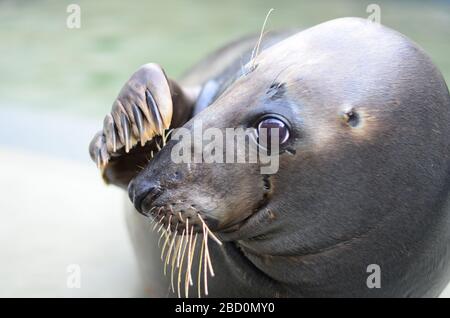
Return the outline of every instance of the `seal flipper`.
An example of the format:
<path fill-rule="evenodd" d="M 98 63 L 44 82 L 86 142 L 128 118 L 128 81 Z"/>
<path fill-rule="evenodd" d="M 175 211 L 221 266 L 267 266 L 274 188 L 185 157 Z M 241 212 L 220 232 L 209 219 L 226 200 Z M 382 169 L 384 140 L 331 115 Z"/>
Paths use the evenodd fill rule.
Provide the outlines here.
<path fill-rule="evenodd" d="M 194 90 L 184 89 L 176 82 L 167 78 L 161 67 L 155 64 L 146 64 L 133 74 L 124 86 L 113 104 L 111 113 L 106 115 L 103 125 L 103 130 L 95 135 L 89 147 L 91 158 L 98 166 L 101 171 L 105 182 L 117 185 L 123 188 L 127 188 L 129 182 L 151 159 L 153 153 L 159 150 L 166 129 L 178 127 L 184 124 L 190 118 L 198 93 Z"/>

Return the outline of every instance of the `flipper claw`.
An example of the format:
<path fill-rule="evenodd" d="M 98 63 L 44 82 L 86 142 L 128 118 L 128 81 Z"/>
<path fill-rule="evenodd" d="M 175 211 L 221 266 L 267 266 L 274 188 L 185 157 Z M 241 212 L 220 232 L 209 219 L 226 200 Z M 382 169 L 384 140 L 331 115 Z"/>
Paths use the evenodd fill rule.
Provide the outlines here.
<path fill-rule="evenodd" d="M 127 114 L 122 113 L 121 116 L 121 124 L 123 132 L 123 136 L 125 145 L 125 150 L 127 154 L 130 151 L 131 147 L 132 140 L 131 139 L 131 132 L 130 123 L 126 115 Z"/>
<path fill-rule="evenodd" d="M 134 105 L 132 107 L 134 119 L 138 130 L 139 135 L 138 137 L 140 140 L 142 146 L 144 146 L 145 142 L 145 134 L 143 121 L 143 117 L 141 112 L 138 106 Z"/>
<path fill-rule="evenodd" d="M 156 131 L 157 135 L 162 135 L 163 131 L 163 124 L 159 110 L 155 100 L 152 94 L 147 88 L 145 92 L 146 96 L 146 101 L 149 108 L 151 114 L 154 120 L 154 123 L 156 127 Z"/>

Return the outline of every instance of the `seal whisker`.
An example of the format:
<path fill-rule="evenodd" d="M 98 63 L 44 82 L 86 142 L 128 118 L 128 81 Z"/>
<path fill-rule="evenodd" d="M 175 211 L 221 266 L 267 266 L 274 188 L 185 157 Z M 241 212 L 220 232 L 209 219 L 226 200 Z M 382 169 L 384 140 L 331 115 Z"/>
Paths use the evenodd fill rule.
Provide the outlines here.
<path fill-rule="evenodd" d="M 177 254 L 177 268 L 181 267 L 180 266 L 180 261 L 181 255 L 180 251 L 181 252 L 184 239 L 185 234 L 185 230 L 184 228 L 182 234 L 181 238 L 181 242 L 180 247 Z"/>
<path fill-rule="evenodd" d="M 165 247 L 166 249 L 167 244 L 170 240 L 172 233 L 173 232 L 164 232 L 164 233 L 166 236 L 165 240 L 162 247 L 161 256 L 161 261 L 163 261 L 164 257 Z"/>
<path fill-rule="evenodd" d="M 160 237 L 158 241 L 158 247 L 160 244 L 160 242 L 163 236 L 166 235 L 166 237 L 165 241 L 167 241 L 168 237 L 168 235 L 170 224 L 169 224 L 167 229 L 164 229 L 161 233 Z M 164 226 L 164 223 L 161 223 L 161 225 L 157 232 L 158 234 Z"/>
<path fill-rule="evenodd" d="M 160 224 L 160 222 L 164 217 L 163 215 L 160 220 L 156 222 L 155 223 L 152 229 L 154 231 L 156 227 Z"/>
<path fill-rule="evenodd" d="M 188 298 L 189 285 L 190 279 L 190 274 L 189 265 L 191 261 L 191 259 L 192 239 L 193 228 L 191 225 L 191 231 L 189 231 L 188 222 L 187 225 L 189 236 L 188 240 L 187 257 L 187 261 L 185 275 L 185 297 Z"/>
<path fill-rule="evenodd" d="M 158 234 L 164 226 L 164 223 L 161 223 L 161 225 L 157 231 Z M 163 216 L 161 220 L 165 217 Z"/>
<path fill-rule="evenodd" d="M 161 240 L 164 235 L 167 235 L 166 231 L 162 231 L 158 241 L 158 248 L 160 245 Z"/>
<path fill-rule="evenodd" d="M 205 252 L 206 260 L 211 276 L 214 277 L 214 272 L 212 266 L 211 260 L 209 252 L 208 241 L 208 236 L 206 236 L 205 241 Z M 206 271 L 206 268 L 205 269 Z"/>
<path fill-rule="evenodd" d="M 250 59 L 252 62 L 252 69 L 254 69 L 256 57 L 258 56 L 260 47 L 264 33 L 265 27 L 267 23 L 268 19 L 270 15 L 274 10 L 274 8 L 271 8 L 266 15 L 264 22 L 261 29 L 260 35 L 259 37 L 256 45 L 252 51 L 251 57 Z"/>
<path fill-rule="evenodd" d="M 177 236 L 176 232 L 177 234 L 178 222 L 177 224 L 173 233 L 174 233 L 174 235 L 165 258 L 164 263 L 164 274 L 166 274 L 166 268 L 169 263 L 171 254 L 172 254 L 172 250 Z"/>
<path fill-rule="evenodd" d="M 222 243 L 212 232 L 206 224 L 203 219 L 200 215 L 199 213 L 198 215 L 197 215 L 200 220 L 203 224 L 203 225 L 206 229 L 208 235 L 211 236 L 211 237 L 218 245 L 222 245 Z"/>
<path fill-rule="evenodd" d="M 202 265 L 202 261 L 204 250 L 204 246 L 203 242 L 204 236 L 202 236 L 202 241 L 200 245 L 201 245 L 199 257 L 199 264 L 197 281 L 198 297 L 199 298 L 201 298 L 201 281 Z"/>
<path fill-rule="evenodd" d="M 186 235 L 186 239 L 189 245 L 190 238 L 189 225 L 189 219 L 186 219 L 185 228 L 187 237 Z"/>
<path fill-rule="evenodd" d="M 157 226 L 164 217 L 165 216 L 161 216 L 161 217 L 158 221 L 158 217 L 160 213 L 162 208 L 161 207 L 158 211 L 157 215 L 154 217 L 155 221 L 155 224 L 152 230 L 154 231 Z"/>
<path fill-rule="evenodd" d="M 172 255 L 172 249 L 174 245 L 176 239 L 178 235 L 177 236 L 178 223 L 177 223 L 173 232 L 174 236 L 169 247 L 169 249 L 165 259 L 165 264 L 169 264 L 170 260 L 170 256 Z"/>
<path fill-rule="evenodd" d="M 192 246 L 193 246 L 191 253 L 192 253 L 190 259 L 189 270 L 190 268 L 190 285 L 193 286 L 192 271 L 193 257 L 194 259 L 195 254 L 195 250 L 198 234 L 199 233 L 195 233 L 193 244 Z"/>
<path fill-rule="evenodd" d="M 170 224 L 172 216 L 170 216 L 169 219 L 166 231 L 164 232 L 169 233 L 166 237 L 165 242 L 164 242 L 161 254 L 161 260 L 163 260 L 164 256 L 164 252 L 168 242 L 169 242 L 170 237 L 172 233 L 170 230 Z"/>
<path fill-rule="evenodd" d="M 208 290 L 207 271 L 207 264 L 206 253 L 207 247 L 205 242 L 207 238 L 205 227 L 204 225 L 203 228 L 203 241 L 204 251 L 205 249 L 203 256 L 203 263 L 204 271 L 203 269 L 204 275 L 204 289 L 205 295 L 208 295 Z"/>
<path fill-rule="evenodd" d="M 186 234 L 186 238 L 184 241 L 183 252 L 182 252 L 180 264 L 178 274 L 177 288 L 178 294 L 178 298 L 181 298 L 180 290 L 181 284 L 181 275 L 183 267 L 184 258 L 186 250 L 186 249 L 188 242 L 188 238 Z"/>
<path fill-rule="evenodd" d="M 175 264 L 177 257 L 178 252 L 181 241 L 181 237 L 179 236 L 175 236 L 177 237 L 177 241 L 176 246 L 174 252 L 173 256 L 172 254 L 171 269 L 171 283 L 172 291 L 175 292 L 173 281 L 174 272 L 175 266 L 176 268 Z"/>
<path fill-rule="evenodd" d="M 163 207 L 160 207 L 158 210 L 158 212 L 155 217 L 156 219 L 158 217 L 163 209 Z"/>

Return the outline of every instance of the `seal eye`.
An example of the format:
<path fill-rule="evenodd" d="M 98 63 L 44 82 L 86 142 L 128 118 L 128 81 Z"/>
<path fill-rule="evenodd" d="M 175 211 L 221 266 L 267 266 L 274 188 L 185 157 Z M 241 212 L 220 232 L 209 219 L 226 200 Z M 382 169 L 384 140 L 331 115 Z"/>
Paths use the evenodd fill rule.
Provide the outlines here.
<path fill-rule="evenodd" d="M 289 135 L 289 130 L 287 124 L 281 120 L 277 118 L 264 118 L 264 119 L 260 121 L 257 128 L 258 130 L 258 135 L 260 135 L 261 128 L 262 129 L 266 129 L 267 137 L 267 141 L 271 140 L 272 136 L 271 138 L 272 129 L 278 129 L 278 131 L 279 145 L 280 145 L 286 142 L 289 138 L 290 134 Z"/>

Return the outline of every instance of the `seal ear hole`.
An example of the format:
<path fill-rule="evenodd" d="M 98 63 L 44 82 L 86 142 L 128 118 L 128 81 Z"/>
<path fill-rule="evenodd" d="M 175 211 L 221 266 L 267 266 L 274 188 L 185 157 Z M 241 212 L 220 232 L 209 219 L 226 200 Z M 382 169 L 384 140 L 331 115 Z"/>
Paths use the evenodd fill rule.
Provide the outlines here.
<path fill-rule="evenodd" d="M 356 112 L 353 108 L 345 112 L 343 116 L 345 121 L 349 126 L 353 127 L 357 127 L 360 123 L 360 116 L 358 112 Z"/>

